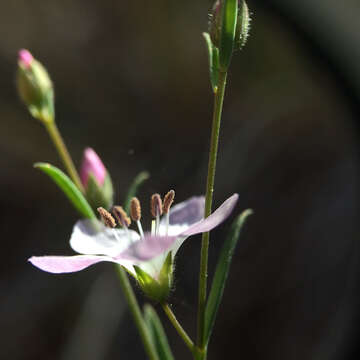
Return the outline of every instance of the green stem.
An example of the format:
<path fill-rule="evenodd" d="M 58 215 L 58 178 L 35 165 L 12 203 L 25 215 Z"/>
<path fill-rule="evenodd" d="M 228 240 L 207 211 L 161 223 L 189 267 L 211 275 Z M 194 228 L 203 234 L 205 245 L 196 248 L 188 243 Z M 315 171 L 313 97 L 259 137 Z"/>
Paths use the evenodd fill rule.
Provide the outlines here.
<path fill-rule="evenodd" d="M 150 334 L 148 329 L 145 323 L 138 303 L 128 278 L 123 268 L 119 265 L 120 266 L 116 266 L 121 286 L 129 306 L 130 310 L 132 314 L 136 325 L 141 337 L 146 352 L 150 360 L 159 360 L 158 356 L 156 352 L 152 343 Z"/>
<path fill-rule="evenodd" d="M 205 218 L 211 214 L 216 166 L 221 118 L 226 82 L 227 72 L 219 72 L 218 88 L 214 95 L 214 106 L 210 147 L 209 156 L 207 182 L 205 202 Z M 209 240 L 210 234 L 207 232 L 202 234 L 202 241 L 200 265 L 198 302 L 197 345 L 202 351 L 202 356 L 198 359 L 206 359 L 206 348 L 204 331 L 205 319 L 205 312 L 207 292 L 207 280 L 208 256 Z"/>
<path fill-rule="evenodd" d="M 51 140 L 52 140 L 67 171 L 72 180 L 80 191 L 84 193 L 84 189 L 70 155 L 60 133 L 54 120 L 50 119 L 43 119 L 43 123 L 50 136 Z"/>
<path fill-rule="evenodd" d="M 165 313 L 176 330 L 186 345 L 192 353 L 193 353 L 195 349 L 193 341 L 191 339 L 178 321 L 175 315 L 167 303 L 161 303 L 162 307 Z"/>

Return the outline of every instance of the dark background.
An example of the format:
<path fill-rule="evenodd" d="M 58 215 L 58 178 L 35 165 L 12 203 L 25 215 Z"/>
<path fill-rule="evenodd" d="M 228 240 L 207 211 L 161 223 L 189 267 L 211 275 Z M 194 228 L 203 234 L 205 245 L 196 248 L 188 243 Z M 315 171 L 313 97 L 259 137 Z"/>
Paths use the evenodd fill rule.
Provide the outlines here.
<path fill-rule="evenodd" d="M 212 107 L 212 99 L 208 77 L 207 56 L 201 33 L 207 29 L 207 12 L 211 5 L 208 0 L 196 1 L 39 1 L 14 0 L 0 2 L 0 212 L 2 259 L 0 266 L 0 359 L 57 359 L 61 360 L 144 359 L 144 354 L 112 268 L 109 264 L 100 264 L 80 273 L 56 276 L 39 271 L 25 261 L 30 255 L 71 254 L 68 239 L 77 215 L 65 198 L 43 174 L 31 167 L 35 161 L 45 161 L 62 166 L 42 126 L 30 116 L 17 98 L 14 77 L 18 48 L 27 48 L 47 67 L 55 84 L 57 123 L 78 166 L 85 146 L 91 146 L 100 154 L 114 180 L 117 201 L 121 202 L 133 177 L 143 169 L 152 174 L 138 195 L 145 204 L 153 192 L 165 193 L 170 187 L 176 190 L 178 201 L 204 192 Z M 233 58 L 225 100 L 215 198 L 216 206 L 235 191 L 241 195 L 236 214 L 249 206 L 255 211 L 240 239 L 210 349 L 209 360 L 229 357 L 236 359 L 357 359 L 360 321 L 358 207 L 360 60 L 360 6 L 358 0 L 302 0 L 249 0 L 248 4 L 253 13 L 251 36 L 245 49 Z M 194 338 L 200 238 L 192 237 L 177 254 L 176 290 L 170 301 L 185 327 Z M 227 221 L 211 237 L 210 269 L 214 268 L 218 252 L 231 221 Z M 177 359 L 187 359 L 191 356 L 167 321 L 163 318 Z"/>

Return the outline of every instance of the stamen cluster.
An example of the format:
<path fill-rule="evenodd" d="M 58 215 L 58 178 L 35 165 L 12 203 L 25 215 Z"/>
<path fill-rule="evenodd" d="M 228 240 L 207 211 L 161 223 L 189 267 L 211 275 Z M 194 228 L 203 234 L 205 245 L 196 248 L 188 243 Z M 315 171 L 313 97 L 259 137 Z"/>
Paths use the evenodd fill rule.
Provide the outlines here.
<path fill-rule="evenodd" d="M 132 220 L 137 224 L 141 238 L 145 236 L 144 235 L 141 224 L 141 207 L 140 202 L 137 197 L 132 197 L 130 205 L 130 218 L 122 206 L 114 206 L 112 209 L 112 214 L 102 207 L 96 208 L 103 222 L 106 227 L 115 228 L 117 224 L 126 229 L 130 226 Z M 175 190 L 171 190 L 165 195 L 163 200 L 158 193 L 152 194 L 150 202 L 150 210 L 151 214 L 155 220 L 152 221 L 151 231 L 152 235 L 159 235 L 160 216 L 165 214 L 166 218 L 166 236 L 168 232 L 170 207 L 172 206 L 175 196 Z"/>

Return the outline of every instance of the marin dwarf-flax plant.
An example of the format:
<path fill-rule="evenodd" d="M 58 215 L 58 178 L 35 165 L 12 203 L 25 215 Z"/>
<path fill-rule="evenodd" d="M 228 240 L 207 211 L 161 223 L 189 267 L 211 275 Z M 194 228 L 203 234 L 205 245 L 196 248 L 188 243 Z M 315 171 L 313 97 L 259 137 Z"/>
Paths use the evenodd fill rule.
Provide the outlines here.
<path fill-rule="evenodd" d="M 239 196 L 235 193 L 213 212 L 212 205 L 222 110 L 228 69 L 234 52 L 244 47 L 248 36 L 250 19 L 247 4 L 241 0 L 217 0 L 214 5 L 209 16 L 209 33 L 203 33 L 209 56 L 210 83 L 214 97 L 214 105 L 205 196 L 193 196 L 186 200 L 175 204 L 175 190 L 170 190 L 163 197 L 159 194 L 150 195 L 151 225 L 143 227 L 142 220 L 143 205 L 136 195 L 137 189 L 150 176 L 142 171 L 134 180 L 122 205 L 115 205 L 112 181 L 109 172 L 96 152 L 90 148 L 85 149 L 80 172 L 76 169 L 55 121 L 54 92 L 53 84 L 46 69 L 28 50 L 20 49 L 18 59 L 17 84 L 20 97 L 33 117 L 40 121 L 47 131 L 63 163 L 65 171 L 46 163 L 37 163 L 33 165 L 52 179 L 78 212 L 81 218 L 74 225 L 69 241 L 70 246 L 76 254 L 69 256 L 33 256 L 29 260 L 36 268 L 52 273 L 67 273 L 76 272 L 101 262 L 111 262 L 118 275 L 120 285 L 123 291 L 141 338 L 148 358 L 154 360 L 175 359 L 156 311 L 149 303 L 141 310 L 129 278 L 134 280 L 145 296 L 146 300 L 162 308 L 177 332 L 189 349 L 194 359 L 203 360 L 207 358 L 209 341 L 221 301 L 232 258 L 242 225 L 248 216 L 252 213 L 250 209 L 243 211 L 235 220 L 221 250 L 210 290 L 207 289 L 208 255 L 210 231 L 222 223 L 233 212 Z M 178 320 L 168 302 L 174 287 L 174 260 L 180 247 L 188 237 L 202 233 L 198 289 L 197 336 L 195 340 L 191 339 Z"/>

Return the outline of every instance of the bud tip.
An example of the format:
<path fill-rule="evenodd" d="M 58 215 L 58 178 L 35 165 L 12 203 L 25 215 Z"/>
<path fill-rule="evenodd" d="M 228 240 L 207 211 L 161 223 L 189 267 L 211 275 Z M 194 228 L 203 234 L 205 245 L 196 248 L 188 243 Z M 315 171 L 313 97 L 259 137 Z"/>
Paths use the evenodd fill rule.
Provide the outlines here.
<path fill-rule="evenodd" d="M 29 51 L 25 49 L 21 49 L 18 53 L 18 60 L 19 64 L 26 68 L 29 68 L 31 64 L 34 59 L 32 55 Z"/>
<path fill-rule="evenodd" d="M 86 187 L 88 182 L 89 176 L 91 173 L 102 187 L 104 183 L 106 175 L 106 169 L 100 158 L 95 151 L 91 148 L 86 148 L 84 152 L 82 164 L 80 174 L 82 184 Z"/>

